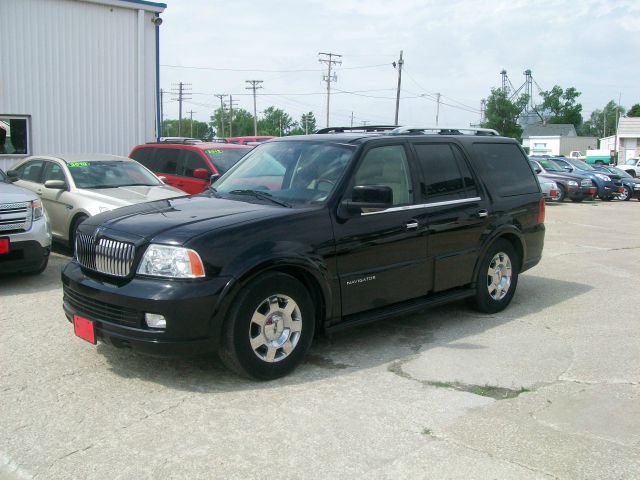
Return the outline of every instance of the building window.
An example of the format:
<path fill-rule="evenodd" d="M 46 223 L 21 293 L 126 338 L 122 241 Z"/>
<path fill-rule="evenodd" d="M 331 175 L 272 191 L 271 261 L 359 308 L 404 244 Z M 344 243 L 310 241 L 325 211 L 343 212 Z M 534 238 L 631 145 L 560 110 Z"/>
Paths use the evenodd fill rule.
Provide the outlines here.
<path fill-rule="evenodd" d="M 29 152 L 29 118 L 25 116 L 12 116 L 0 115 L 0 155 L 27 155 Z"/>

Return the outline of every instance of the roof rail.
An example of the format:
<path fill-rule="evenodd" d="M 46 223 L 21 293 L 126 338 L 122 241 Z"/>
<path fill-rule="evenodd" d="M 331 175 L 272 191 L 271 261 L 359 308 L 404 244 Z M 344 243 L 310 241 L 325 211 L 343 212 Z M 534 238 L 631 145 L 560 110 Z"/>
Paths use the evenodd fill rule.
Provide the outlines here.
<path fill-rule="evenodd" d="M 159 141 L 146 142 L 152 144 L 159 144 L 157 143 L 166 144 L 192 144 L 203 143 L 203 141 L 199 139 L 186 137 L 160 137 Z"/>
<path fill-rule="evenodd" d="M 317 134 L 340 133 L 350 132 L 359 133 L 384 132 L 391 131 L 399 127 L 396 125 L 367 125 L 365 126 L 343 127 L 329 127 L 320 129 L 315 132 Z"/>
<path fill-rule="evenodd" d="M 499 136 L 500 134 L 496 130 L 487 128 L 481 128 L 467 127 L 463 128 L 451 127 L 421 127 L 403 126 L 394 129 L 388 133 L 392 135 L 413 134 L 425 134 L 454 135 L 465 135 L 492 136 Z"/>

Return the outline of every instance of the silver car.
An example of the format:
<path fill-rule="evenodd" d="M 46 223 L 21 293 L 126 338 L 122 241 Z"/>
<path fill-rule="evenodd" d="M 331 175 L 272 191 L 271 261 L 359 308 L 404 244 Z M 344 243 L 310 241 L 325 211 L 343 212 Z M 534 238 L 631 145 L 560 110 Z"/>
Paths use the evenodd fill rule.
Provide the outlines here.
<path fill-rule="evenodd" d="M 88 217 L 96 214 L 132 204 L 162 199 L 184 196 L 184 192 L 165 184 L 151 172 L 139 163 L 129 158 L 109 155 L 71 154 L 50 156 L 35 156 L 29 157 L 17 164 L 7 175 L 18 179 L 15 184 L 33 191 L 40 196 L 50 222 L 52 234 L 54 239 L 72 246 L 77 226 Z"/>

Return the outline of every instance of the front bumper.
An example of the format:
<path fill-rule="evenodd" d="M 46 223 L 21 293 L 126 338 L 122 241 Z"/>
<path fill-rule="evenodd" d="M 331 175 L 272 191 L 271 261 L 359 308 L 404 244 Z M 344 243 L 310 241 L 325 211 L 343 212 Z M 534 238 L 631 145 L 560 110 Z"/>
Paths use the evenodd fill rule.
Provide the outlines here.
<path fill-rule="evenodd" d="M 0 254 L 0 273 L 9 273 L 23 271 L 36 270 L 41 266 L 46 257 L 50 254 L 51 244 L 51 235 L 48 223 L 44 217 L 36 220 L 28 231 L 16 233 L 4 233 L 0 231 L 0 238 L 9 238 L 10 244 L 10 251 L 6 254 Z"/>
<path fill-rule="evenodd" d="M 134 278 L 121 286 L 87 276 L 76 262 L 72 261 L 65 266 L 62 272 L 63 292 L 63 309 L 70 322 L 76 314 L 93 321 L 97 339 L 119 347 L 129 347 L 141 353 L 158 356 L 188 355 L 213 351 L 217 348 L 219 327 L 214 321 L 218 300 L 231 278 L 218 277 L 210 279 L 181 281 L 152 278 Z M 147 327 L 144 318 L 145 312 L 163 315 L 168 323 L 166 329 L 154 329 Z"/>

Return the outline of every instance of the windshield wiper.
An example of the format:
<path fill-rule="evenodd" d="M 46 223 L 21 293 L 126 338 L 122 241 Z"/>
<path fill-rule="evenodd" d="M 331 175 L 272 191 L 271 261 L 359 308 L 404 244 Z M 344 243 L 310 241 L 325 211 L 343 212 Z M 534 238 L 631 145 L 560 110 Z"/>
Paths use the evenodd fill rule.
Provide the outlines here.
<path fill-rule="evenodd" d="M 239 189 L 235 190 L 228 191 L 229 194 L 240 195 L 251 195 L 264 200 L 269 200 L 276 204 L 290 208 L 293 208 L 290 204 L 280 200 L 276 199 L 270 194 L 266 192 L 258 190 L 244 189 Z"/>

